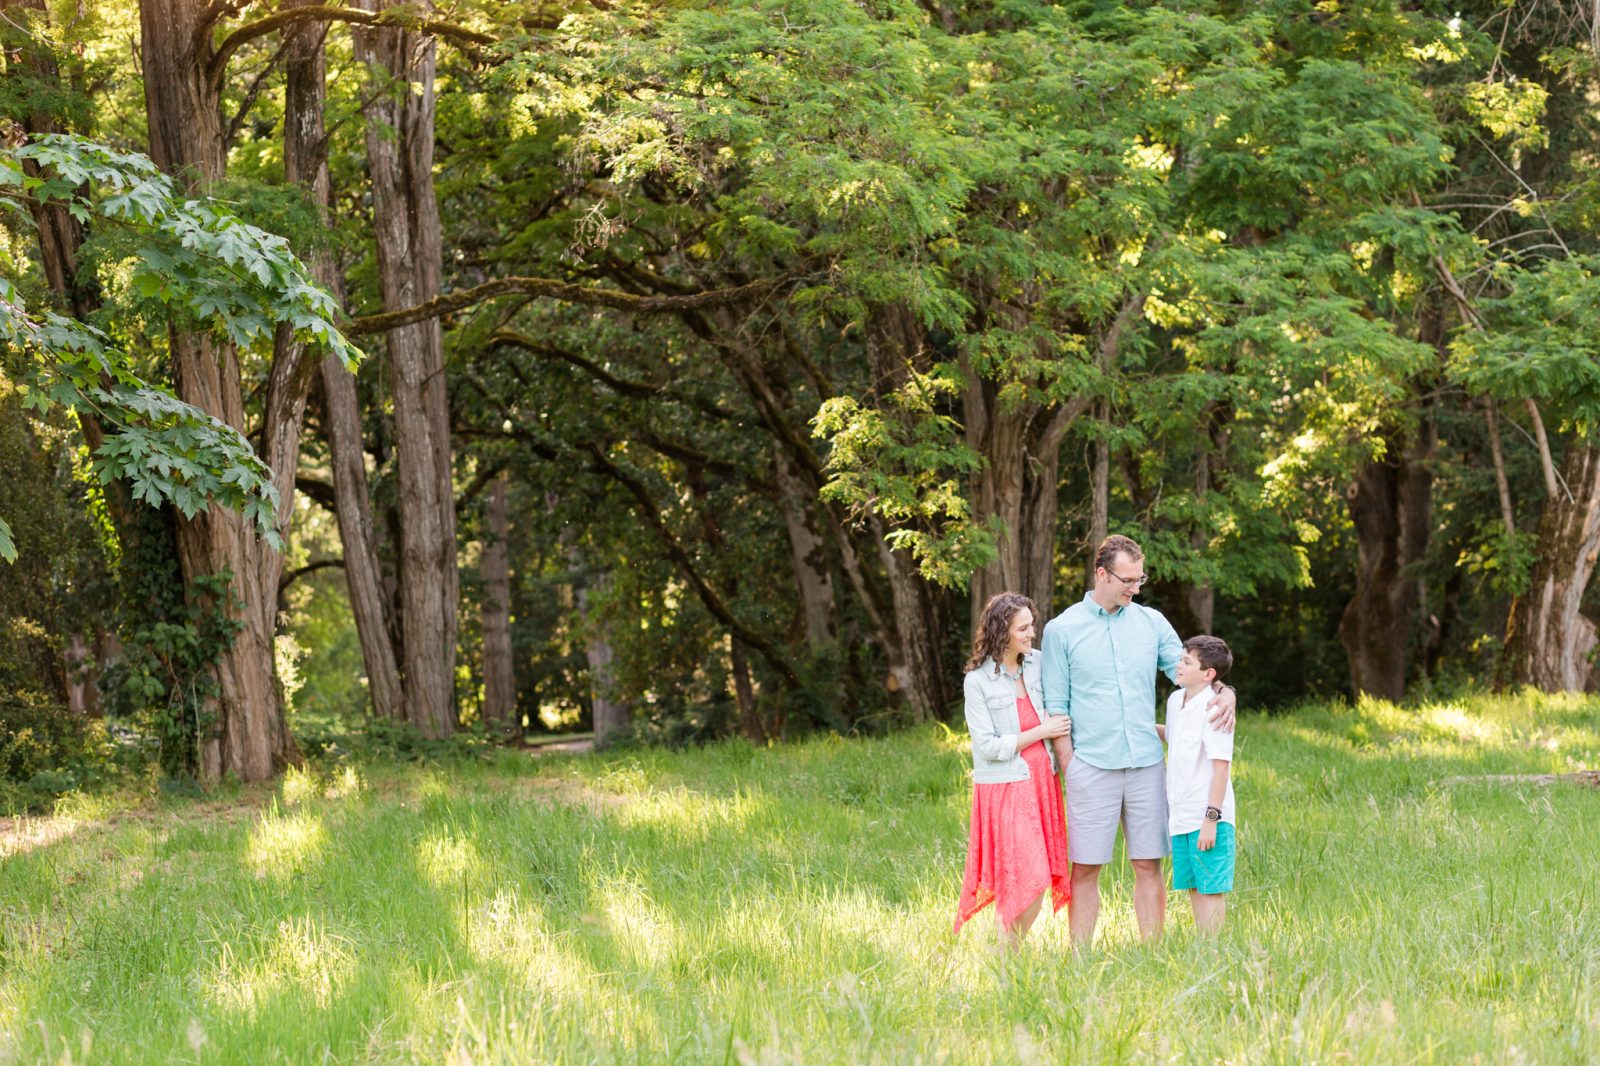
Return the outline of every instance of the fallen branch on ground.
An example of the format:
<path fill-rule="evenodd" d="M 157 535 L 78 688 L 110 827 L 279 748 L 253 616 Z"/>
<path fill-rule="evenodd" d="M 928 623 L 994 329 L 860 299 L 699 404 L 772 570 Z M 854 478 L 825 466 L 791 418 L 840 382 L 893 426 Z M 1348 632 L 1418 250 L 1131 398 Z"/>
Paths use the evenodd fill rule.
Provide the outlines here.
<path fill-rule="evenodd" d="M 1444 779 L 1443 784 L 1481 783 L 1496 784 L 1514 784 L 1525 783 L 1543 785 L 1548 785 L 1559 782 L 1567 782 L 1587 785 L 1594 788 L 1600 788 L 1600 772 L 1594 769 L 1561 774 L 1494 774 L 1457 776 Z"/>

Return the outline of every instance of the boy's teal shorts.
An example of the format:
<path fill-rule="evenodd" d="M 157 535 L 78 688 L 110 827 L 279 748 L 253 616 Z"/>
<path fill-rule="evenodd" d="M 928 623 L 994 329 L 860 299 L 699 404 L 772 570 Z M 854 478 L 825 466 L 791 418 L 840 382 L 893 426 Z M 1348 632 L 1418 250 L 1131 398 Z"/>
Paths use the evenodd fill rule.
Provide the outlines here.
<path fill-rule="evenodd" d="M 1213 849 L 1202 851 L 1197 848 L 1200 831 L 1172 836 L 1172 887 L 1176 890 L 1193 889 L 1203 894 L 1217 894 L 1230 892 L 1233 887 L 1235 863 L 1235 834 L 1233 824 L 1219 821 L 1216 828 L 1216 839 Z"/>

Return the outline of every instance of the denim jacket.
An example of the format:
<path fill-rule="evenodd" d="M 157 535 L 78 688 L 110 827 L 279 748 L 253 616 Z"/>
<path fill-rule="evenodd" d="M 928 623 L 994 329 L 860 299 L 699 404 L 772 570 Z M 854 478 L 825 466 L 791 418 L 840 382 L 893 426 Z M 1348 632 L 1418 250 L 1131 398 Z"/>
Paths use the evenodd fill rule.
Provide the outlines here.
<path fill-rule="evenodd" d="M 996 672 L 995 660 L 988 657 L 980 667 L 966 674 L 964 680 L 965 715 L 972 743 L 974 784 L 992 784 L 1028 780 L 1031 774 L 1017 747 L 1021 731 L 1014 680 Z M 1036 713 L 1043 719 L 1043 701 L 1040 682 L 1040 660 L 1038 651 L 1025 655 L 1023 662 L 1023 679 Z M 1053 744 L 1045 742 L 1053 774 L 1056 770 Z"/>

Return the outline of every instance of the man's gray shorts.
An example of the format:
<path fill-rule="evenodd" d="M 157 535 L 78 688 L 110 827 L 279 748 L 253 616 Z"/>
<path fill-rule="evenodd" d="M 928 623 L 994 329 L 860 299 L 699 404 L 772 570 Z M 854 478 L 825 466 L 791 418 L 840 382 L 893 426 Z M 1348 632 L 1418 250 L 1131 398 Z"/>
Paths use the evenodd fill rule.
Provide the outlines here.
<path fill-rule="evenodd" d="M 1169 856 L 1170 844 L 1164 763 L 1132 769 L 1099 769 L 1076 756 L 1069 762 L 1065 777 L 1070 862 L 1099 866 L 1111 862 L 1117 827 L 1121 821 L 1129 859 L 1160 859 Z"/>

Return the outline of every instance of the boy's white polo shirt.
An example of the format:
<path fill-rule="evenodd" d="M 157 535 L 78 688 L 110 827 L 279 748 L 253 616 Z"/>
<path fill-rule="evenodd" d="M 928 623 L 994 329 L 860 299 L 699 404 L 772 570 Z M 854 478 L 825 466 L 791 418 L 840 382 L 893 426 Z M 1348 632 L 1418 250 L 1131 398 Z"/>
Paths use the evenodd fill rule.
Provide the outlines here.
<path fill-rule="evenodd" d="M 1232 761 L 1233 733 L 1219 730 L 1209 722 L 1207 708 L 1212 692 L 1205 690 L 1186 702 L 1181 688 L 1172 693 L 1167 704 L 1166 722 L 1167 756 L 1167 789 L 1170 834 L 1175 836 L 1195 832 L 1202 828 L 1213 776 L 1212 759 Z M 1235 811 L 1231 773 L 1221 807 L 1221 822 L 1235 823 Z"/>

